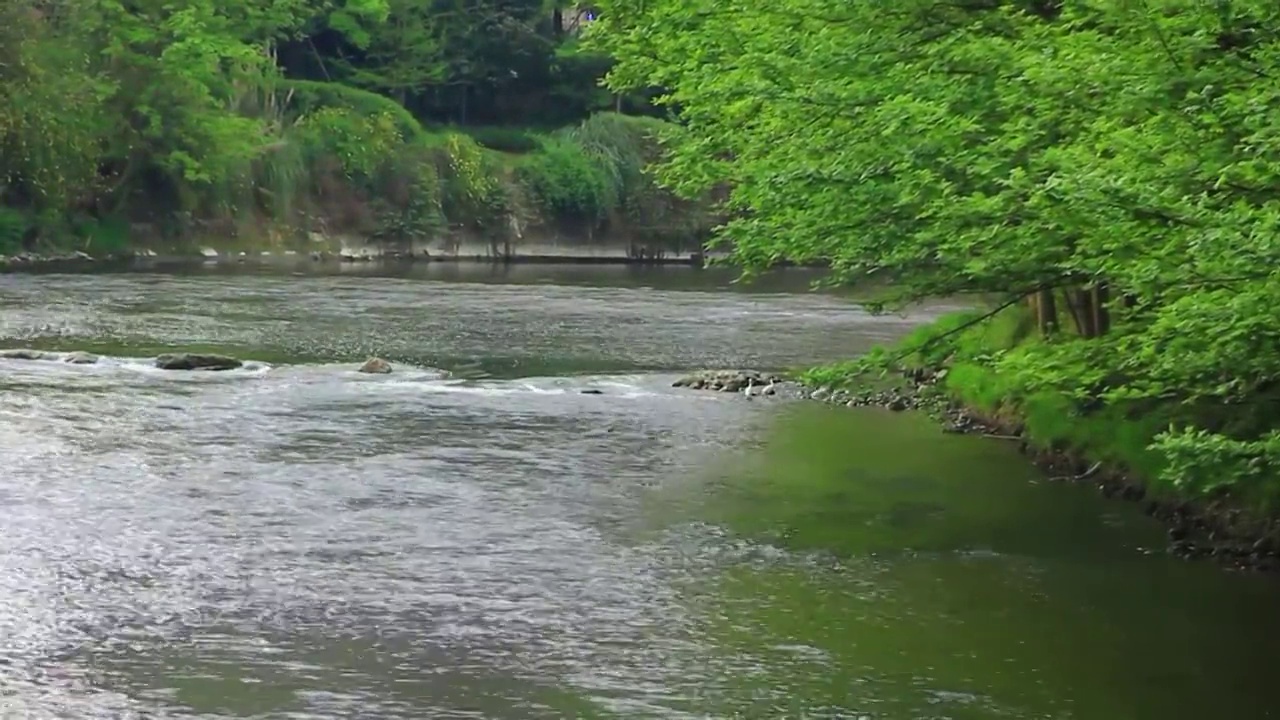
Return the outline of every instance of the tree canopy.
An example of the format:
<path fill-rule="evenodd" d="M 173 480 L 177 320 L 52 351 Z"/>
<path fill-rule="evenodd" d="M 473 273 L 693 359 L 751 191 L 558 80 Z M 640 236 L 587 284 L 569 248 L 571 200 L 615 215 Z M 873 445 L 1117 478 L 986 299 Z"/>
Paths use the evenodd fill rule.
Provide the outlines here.
<path fill-rule="evenodd" d="M 1077 398 L 1083 408 L 1099 402 L 1182 407 L 1174 427 L 1158 439 L 1173 481 L 1201 490 L 1275 476 L 1280 465 L 1276 381 L 1280 374 L 1280 193 L 1280 5 L 1264 0 L 905 0 L 891 4 L 811 0 L 608 0 L 590 35 L 616 59 L 608 81 L 615 90 L 659 85 L 689 131 L 662 172 L 666 182 L 688 193 L 731 184 L 721 240 L 746 267 L 758 269 L 783 261 L 830 261 L 834 282 L 888 279 L 898 302 L 967 292 L 1035 303 L 1045 338 L 990 360 L 1032 392 L 1049 389 Z"/>

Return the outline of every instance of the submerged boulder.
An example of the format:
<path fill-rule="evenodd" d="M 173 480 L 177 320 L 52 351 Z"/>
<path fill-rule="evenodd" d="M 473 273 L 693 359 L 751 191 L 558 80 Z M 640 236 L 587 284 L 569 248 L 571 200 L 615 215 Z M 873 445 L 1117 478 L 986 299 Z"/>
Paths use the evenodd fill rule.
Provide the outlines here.
<path fill-rule="evenodd" d="M 235 369 L 243 366 L 243 362 L 237 359 L 225 356 L 213 354 L 177 353 L 160 355 L 155 362 L 155 367 L 167 370 L 201 370 L 218 371 Z"/>
<path fill-rule="evenodd" d="M 50 361 L 59 360 L 72 364 L 93 364 L 99 361 L 99 356 L 83 351 L 75 351 L 65 354 L 44 351 L 26 348 L 10 349 L 0 350 L 0 359 L 31 360 L 41 360 Z"/>
<path fill-rule="evenodd" d="M 11 349 L 0 350 L 0 359 L 35 360 L 43 360 L 56 358 L 56 354 L 32 349 L 21 348 Z"/>
<path fill-rule="evenodd" d="M 370 357 L 358 370 L 358 372 L 369 374 L 387 374 L 392 372 L 392 367 L 390 363 L 381 358 L 375 357 Z"/>

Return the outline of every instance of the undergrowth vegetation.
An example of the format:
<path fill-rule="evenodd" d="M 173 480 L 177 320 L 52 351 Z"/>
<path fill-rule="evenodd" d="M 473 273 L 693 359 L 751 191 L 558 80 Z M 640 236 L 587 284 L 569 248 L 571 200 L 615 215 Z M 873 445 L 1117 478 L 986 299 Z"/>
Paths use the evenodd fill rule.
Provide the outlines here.
<path fill-rule="evenodd" d="M 671 129 L 660 121 L 602 112 L 597 81 L 609 63 L 568 48 L 560 12 L 541 2 L 478 0 L 464 13 L 444 12 L 429 0 L 363 0 L 334 4 L 270 0 L 250 8 L 243 2 L 135 3 L 126 8 L 114 0 L 51 4 L 36 0 L 0 3 L 0 254 L 49 245 L 96 251 L 118 248 L 140 234 L 177 245 L 198 237 L 258 236 L 259 241 L 303 240 L 315 232 L 401 242 L 464 231 L 515 245 L 532 229 L 573 224 L 575 233 L 622 232 L 637 240 L 688 239 L 707 231 L 709 219 L 652 182 L 644 168 L 663 154 L 659 137 Z M 560 127 L 571 117 L 566 130 L 493 125 L 492 118 L 519 115 L 532 127 Z"/>

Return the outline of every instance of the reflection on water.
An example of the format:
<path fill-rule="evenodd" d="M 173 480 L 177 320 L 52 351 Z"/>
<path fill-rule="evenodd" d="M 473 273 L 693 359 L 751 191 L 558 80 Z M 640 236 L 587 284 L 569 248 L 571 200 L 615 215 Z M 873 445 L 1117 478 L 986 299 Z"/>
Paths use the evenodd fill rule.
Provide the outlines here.
<path fill-rule="evenodd" d="M 877 718 L 1130 718 L 1134 720 L 1213 717 L 1266 718 L 1278 715 L 1269 686 L 1280 651 L 1270 640 L 1280 628 L 1272 610 L 1279 587 L 1273 578 L 1228 574 L 1210 565 L 1186 563 L 1163 554 L 1163 533 L 1133 505 L 1106 502 L 1081 488 L 1041 482 L 1005 442 L 939 435 L 927 419 L 868 409 L 851 411 L 802 404 L 789 408 L 773 420 L 768 447 L 719 472 L 685 512 L 711 518 L 800 554 L 721 567 L 714 581 L 696 580 L 689 590 L 725 653 L 749 659 L 753 679 L 727 693 L 724 704 L 760 713 L 758 701 L 744 702 L 750 687 L 782 688 L 766 716 L 802 712 L 818 699 Z"/>
<path fill-rule="evenodd" d="M 832 297 L 799 293 L 727 291 L 715 273 L 595 274 L 545 267 L 510 282 L 377 276 L 194 273 L 0 277 L 0 330 L 9 345 L 98 349 L 111 355 L 97 366 L 0 360 L 0 499 L 7 512 L 0 538 L 0 716 L 32 718 L 212 717 L 299 718 L 1044 718 L 1270 718 L 1274 583 L 1165 558 L 1158 529 L 1128 506 L 1106 503 L 1080 489 L 1045 484 L 1003 443 L 941 435 L 924 419 L 674 390 L 668 371 L 704 365 L 781 367 L 844 356 L 904 330 L 908 319 L 866 317 Z M 177 374 L 149 369 L 144 358 L 162 349 L 196 346 L 256 358 L 258 367 L 229 373 Z M 399 366 L 391 376 L 361 376 L 353 365 L 370 351 L 390 356 Z"/>

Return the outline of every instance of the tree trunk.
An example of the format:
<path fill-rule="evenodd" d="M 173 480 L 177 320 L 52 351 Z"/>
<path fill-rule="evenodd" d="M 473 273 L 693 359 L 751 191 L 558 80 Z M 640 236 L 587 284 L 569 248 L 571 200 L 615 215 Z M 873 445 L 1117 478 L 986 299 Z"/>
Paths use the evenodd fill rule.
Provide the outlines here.
<path fill-rule="evenodd" d="M 1084 330 L 1076 300 L 1077 292 L 1070 289 L 1062 289 L 1062 297 L 1077 333 L 1083 335 Z"/>
<path fill-rule="evenodd" d="M 1082 338 L 1089 339 L 1097 337 L 1096 318 L 1096 305 L 1094 301 L 1095 297 L 1091 289 L 1083 289 L 1076 292 L 1078 308 L 1078 329 Z"/>
<path fill-rule="evenodd" d="M 1057 331 L 1057 307 L 1053 291 L 1049 289 L 1042 289 L 1035 295 L 1035 304 L 1037 311 L 1037 323 L 1042 335 L 1050 335 Z"/>
<path fill-rule="evenodd" d="M 1110 295 L 1108 285 L 1104 282 L 1098 282 L 1093 289 L 1095 318 L 1094 323 L 1095 329 L 1098 336 L 1107 334 L 1111 328 L 1111 319 L 1109 309 Z"/>

